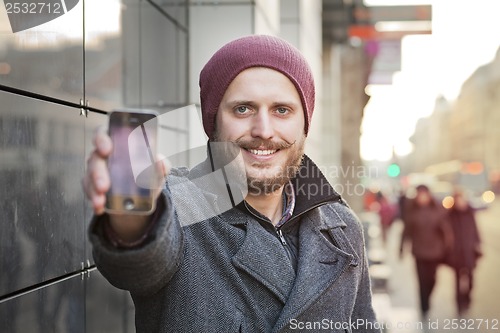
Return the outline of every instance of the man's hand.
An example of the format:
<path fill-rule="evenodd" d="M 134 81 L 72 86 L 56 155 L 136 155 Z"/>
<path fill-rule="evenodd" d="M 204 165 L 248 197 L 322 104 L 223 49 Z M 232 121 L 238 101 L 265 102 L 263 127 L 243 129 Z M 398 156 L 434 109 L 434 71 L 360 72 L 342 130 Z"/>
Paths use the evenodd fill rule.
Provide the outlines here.
<path fill-rule="evenodd" d="M 110 187 L 110 178 L 107 166 L 107 159 L 111 153 L 113 148 L 111 138 L 108 136 L 104 127 L 99 127 L 95 133 L 93 140 L 94 149 L 87 161 L 87 170 L 83 180 L 83 185 L 87 198 L 91 201 L 94 212 L 97 215 L 103 215 L 106 201 L 106 193 Z"/>
<path fill-rule="evenodd" d="M 113 148 L 113 144 L 104 127 L 99 127 L 96 131 L 93 139 L 94 149 L 87 162 L 87 170 L 82 182 L 87 197 L 91 202 L 95 214 L 100 215 L 105 212 L 106 194 L 110 187 L 110 177 L 107 165 L 107 159 L 111 153 Z M 132 241 L 140 237 L 146 228 L 149 221 L 149 216 L 113 214 L 110 214 L 110 222 L 111 226 L 118 236 L 125 241 Z M 158 184 L 155 191 L 154 200 L 156 200 L 160 194 L 163 187 L 162 183 L 169 171 L 169 166 L 164 158 L 157 157 L 157 162 L 155 166 L 159 175 Z"/>

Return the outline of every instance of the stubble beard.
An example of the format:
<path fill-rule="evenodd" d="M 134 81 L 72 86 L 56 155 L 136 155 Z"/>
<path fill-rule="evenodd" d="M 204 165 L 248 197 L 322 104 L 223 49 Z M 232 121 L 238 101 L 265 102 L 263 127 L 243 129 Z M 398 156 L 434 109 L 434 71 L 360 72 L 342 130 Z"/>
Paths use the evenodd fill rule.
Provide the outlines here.
<path fill-rule="evenodd" d="M 283 187 L 291 179 L 295 177 L 302 163 L 305 145 L 305 135 L 303 134 L 301 138 L 291 143 L 285 141 L 279 142 L 274 142 L 260 139 L 248 140 L 242 140 L 230 141 L 240 149 L 255 149 L 262 146 L 272 150 L 277 149 L 282 150 L 288 154 L 287 158 L 283 164 L 278 166 L 274 166 L 269 163 L 264 163 L 254 162 L 251 166 L 253 170 L 252 175 L 246 168 L 244 163 L 241 164 L 242 171 L 246 176 L 248 194 L 256 196 L 261 195 L 267 195 L 275 192 Z M 218 135 L 216 132 L 212 141 L 217 142 L 225 142 Z M 267 175 L 269 167 L 279 169 L 272 175 Z"/>

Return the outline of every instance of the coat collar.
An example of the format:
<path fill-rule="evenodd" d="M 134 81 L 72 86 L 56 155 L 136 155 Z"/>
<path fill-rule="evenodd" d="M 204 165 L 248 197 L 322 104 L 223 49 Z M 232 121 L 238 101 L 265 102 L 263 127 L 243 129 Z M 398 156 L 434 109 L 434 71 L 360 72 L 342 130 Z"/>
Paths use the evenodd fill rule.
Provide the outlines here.
<path fill-rule="evenodd" d="M 305 154 L 296 176 L 291 180 L 294 187 L 296 198 L 296 203 L 293 215 L 298 216 L 311 209 L 328 202 L 340 201 L 341 197 L 330 184 L 317 165 Z"/>

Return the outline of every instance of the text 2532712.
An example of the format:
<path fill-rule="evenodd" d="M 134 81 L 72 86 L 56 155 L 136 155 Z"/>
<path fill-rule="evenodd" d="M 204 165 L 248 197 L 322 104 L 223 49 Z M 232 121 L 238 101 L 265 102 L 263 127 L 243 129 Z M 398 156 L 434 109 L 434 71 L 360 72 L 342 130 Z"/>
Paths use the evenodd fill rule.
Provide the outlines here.
<path fill-rule="evenodd" d="M 63 14 L 63 9 L 61 3 L 39 2 L 13 2 L 15 3 L 6 2 L 5 5 L 7 14 Z"/>

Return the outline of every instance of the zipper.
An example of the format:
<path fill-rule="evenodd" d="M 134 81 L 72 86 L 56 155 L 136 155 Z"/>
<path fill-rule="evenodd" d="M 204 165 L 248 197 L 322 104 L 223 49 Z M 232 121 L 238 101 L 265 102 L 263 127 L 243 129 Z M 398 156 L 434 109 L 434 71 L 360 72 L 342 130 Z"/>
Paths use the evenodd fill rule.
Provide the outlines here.
<path fill-rule="evenodd" d="M 282 232 L 280 228 L 278 228 L 277 227 L 276 232 L 283 246 L 286 246 L 287 244 Z"/>

